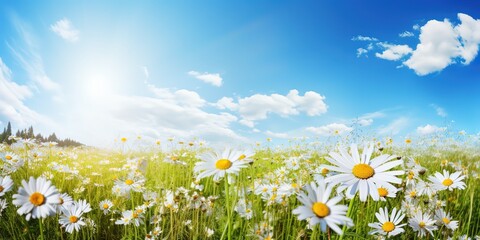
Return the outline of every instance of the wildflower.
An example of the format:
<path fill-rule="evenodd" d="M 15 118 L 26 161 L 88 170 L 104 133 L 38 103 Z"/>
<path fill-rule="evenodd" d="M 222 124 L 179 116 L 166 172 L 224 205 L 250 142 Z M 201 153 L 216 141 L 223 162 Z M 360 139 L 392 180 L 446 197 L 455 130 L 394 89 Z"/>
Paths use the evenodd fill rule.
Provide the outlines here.
<path fill-rule="evenodd" d="M 319 224 L 323 232 L 326 232 L 327 226 L 339 234 L 343 233 L 341 229 L 338 225 L 343 224 L 341 225 L 353 226 L 352 220 L 345 215 L 349 207 L 342 205 L 337 205 L 342 199 L 341 195 L 330 199 L 333 186 L 330 184 L 326 184 L 324 180 L 319 178 L 318 184 L 312 181 L 309 185 L 305 186 L 305 192 L 302 192 L 297 196 L 298 200 L 304 205 L 298 207 L 292 211 L 294 215 L 298 215 L 298 220 L 310 219 L 309 224 L 312 226 Z"/>
<path fill-rule="evenodd" d="M 242 167 L 243 168 L 248 167 L 248 161 L 243 160 L 239 160 L 243 153 L 238 151 L 234 151 L 228 148 L 221 152 L 210 152 L 205 154 L 201 156 L 202 161 L 196 163 L 194 170 L 198 175 L 197 178 L 198 180 L 206 177 L 213 176 L 213 181 L 218 181 L 223 178 L 227 174 L 233 174 L 237 175 Z"/>
<path fill-rule="evenodd" d="M 84 213 L 83 209 L 83 205 L 79 204 L 73 204 L 63 209 L 62 208 L 63 215 L 60 217 L 59 222 L 63 228 L 65 226 L 65 230 L 70 233 L 73 233 L 73 231 L 79 231 L 81 227 L 86 225 L 82 218 L 82 214 Z"/>
<path fill-rule="evenodd" d="M 431 231 L 437 230 L 437 226 L 434 225 L 436 221 L 432 219 L 430 214 L 426 213 L 422 213 L 421 211 L 417 211 L 409 220 L 409 226 L 412 227 L 413 231 L 418 232 L 418 237 L 423 237 L 427 235 L 427 231 L 433 238 L 433 232 Z"/>
<path fill-rule="evenodd" d="M 430 197 L 434 196 L 436 193 L 437 188 L 432 183 L 419 180 L 419 181 L 416 187 L 418 190 L 418 195 L 424 195 Z"/>
<path fill-rule="evenodd" d="M 368 233 L 372 235 L 377 234 L 384 235 L 388 237 L 395 236 L 405 231 L 402 227 L 407 223 L 401 224 L 399 223 L 404 219 L 405 215 L 399 209 L 398 213 L 396 208 L 394 208 L 390 216 L 389 216 L 388 212 L 388 208 L 380 208 L 379 212 L 375 214 L 379 222 L 371 223 L 367 225 L 375 229 Z"/>
<path fill-rule="evenodd" d="M 236 205 L 234 209 L 240 216 L 241 217 L 247 219 L 247 220 L 252 218 L 253 217 L 252 204 L 244 198 L 240 198 Z"/>
<path fill-rule="evenodd" d="M 127 225 L 132 224 L 136 226 L 136 227 L 141 226 L 139 225 L 143 223 L 143 214 L 139 214 L 134 211 L 130 210 L 129 210 L 122 212 L 122 217 L 121 219 L 116 221 L 115 224 L 120 225 Z"/>
<path fill-rule="evenodd" d="M 182 158 L 186 156 L 185 152 L 184 154 L 180 155 L 171 154 L 166 156 L 163 161 L 167 163 L 169 163 L 179 165 L 186 166 L 187 164 L 186 162 L 179 160 Z"/>
<path fill-rule="evenodd" d="M 99 204 L 101 210 L 103 211 L 104 215 L 108 214 L 113 206 L 114 206 L 112 202 L 110 200 L 106 199 L 106 200 L 101 201 Z"/>
<path fill-rule="evenodd" d="M 378 188 L 379 199 L 382 201 L 386 201 L 386 198 L 395 198 L 396 196 L 396 192 L 400 189 L 396 188 L 392 188 L 387 186 L 381 186 L 381 184 Z"/>
<path fill-rule="evenodd" d="M 6 176 L 4 177 L 0 176 L 0 197 L 5 195 L 5 193 L 6 193 L 12 189 L 13 183 L 13 182 L 10 176 Z"/>
<path fill-rule="evenodd" d="M 59 197 L 60 202 L 57 206 L 57 212 L 60 213 L 62 212 L 62 209 L 66 209 L 69 206 L 73 204 L 74 204 L 73 198 L 66 193 L 61 193 Z"/>
<path fill-rule="evenodd" d="M 401 184 L 401 179 L 394 176 L 403 174 L 403 171 L 387 171 L 390 169 L 402 164 L 402 160 L 389 161 L 397 157 L 384 154 L 371 159 L 370 159 L 375 145 L 370 145 L 369 149 L 365 149 L 360 157 L 356 144 L 352 144 L 350 149 L 351 151 L 351 155 L 344 149 L 340 149 L 340 154 L 333 152 L 330 153 L 330 157 L 326 157 L 326 160 L 336 166 L 325 166 L 330 170 L 338 172 L 340 174 L 329 176 L 324 181 L 335 185 L 340 183 L 339 191 L 346 189 L 346 196 L 352 199 L 358 190 L 362 202 L 367 201 L 367 196 L 370 195 L 374 201 L 378 201 L 380 197 L 379 194 L 378 189 L 380 185 L 391 188 L 395 188 L 391 183 Z"/>
<path fill-rule="evenodd" d="M 465 177 L 466 176 L 461 176 L 461 172 L 456 172 L 452 174 L 445 170 L 443 170 L 443 174 L 437 172 L 433 175 L 435 176 L 430 176 L 429 179 L 435 186 L 438 190 L 445 190 L 447 189 L 451 191 L 452 190 L 456 188 L 461 189 L 465 189 L 466 185 L 462 181 Z"/>
<path fill-rule="evenodd" d="M 52 185 L 50 181 L 44 178 L 40 177 L 37 179 L 30 177 L 28 184 L 25 180 L 22 180 L 22 187 L 19 188 L 18 193 L 13 195 L 13 204 L 20 207 L 16 212 L 21 215 L 26 214 L 27 222 L 31 217 L 36 218 L 45 218 L 48 216 L 55 214 L 55 206 L 60 203 L 60 196 L 55 186 Z"/>
<path fill-rule="evenodd" d="M 449 229 L 454 230 L 458 228 L 458 221 L 452 221 L 452 220 L 449 213 L 446 213 L 443 209 L 439 209 L 435 211 L 435 215 L 436 223 L 438 226 L 444 226 Z"/>
<path fill-rule="evenodd" d="M 116 180 L 115 183 L 114 188 L 117 187 L 121 194 L 124 195 L 128 195 L 131 191 L 138 192 L 142 192 L 143 190 L 143 185 L 146 179 L 142 176 L 137 176 L 133 173 L 130 173 L 125 180 Z"/>
<path fill-rule="evenodd" d="M 215 231 L 207 227 L 205 227 L 205 231 L 208 238 L 211 238 L 209 237 L 213 236 L 214 232 Z"/>

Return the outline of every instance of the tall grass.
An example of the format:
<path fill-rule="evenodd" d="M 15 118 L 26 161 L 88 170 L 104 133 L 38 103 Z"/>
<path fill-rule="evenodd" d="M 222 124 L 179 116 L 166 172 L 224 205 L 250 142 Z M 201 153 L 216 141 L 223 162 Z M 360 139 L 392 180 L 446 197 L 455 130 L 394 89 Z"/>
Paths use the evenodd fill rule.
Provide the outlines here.
<path fill-rule="evenodd" d="M 123 147 L 109 151 L 86 147 L 82 148 L 28 147 L 20 145 L 14 147 L 4 146 L 1 153 L 14 152 L 26 161 L 25 165 L 10 175 L 15 182 L 14 189 L 1 198 L 6 199 L 8 204 L 0 219 L 0 238 L 5 239 L 37 239 L 41 234 L 40 222 L 35 219 L 28 221 L 17 213 L 17 207 L 12 204 L 12 195 L 16 193 L 22 180 L 31 177 L 47 176 L 61 192 L 67 193 L 76 200 L 85 199 L 94 210 L 84 215 L 89 223 L 78 232 L 68 233 L 58 224 L 59 214 L 42 220 L 43 239 L 144 239 L 148 237 L 164 239 L 274 239 L 372 239 L 368 224 L 376 221 L 375 214 L 380 207 L 402 208 L 403 191 L 398 192 L 396 198 L 376 202 L 369 198 L 367 202 L 360 202 L 358 196 L 351 200 L 344 199 L 342 203 L 350 207 L 348 215 L 354 222 L 354 227 L 346 228 L 343 237 L 332 232 L 325 233 L 316 227 L 309 229 L 305 221 L 299 221 L 291 211 L 300 204 L 294 195 L 269 200 L 253 192 L 260 183 L 279 186 L 285 183 L 303 185 L 313 180 L 313 175 L 320 173 L 321 165 L 327 163 L 324 158 L 335 146 L 314 146 L 300 143 L 280 148 L 256 147 L 251 166 L 242 170 L 238 176 L 231 176 L 230 182 L 213 182 L 210 177 L 195 182 L 194 166 L 200 153 L 211 150 L 200 146 L 176 145 L 172 150 L 162 151 L 156 146 L 135 150 Z M 381 152 L 377 149 L 376 154 L 386 153 L 414 159 L 427 170 L 420 178 L 426 180 L 429 175 L 446 169 L 452 172 L 461 169 L 466 176 L 466 190 L 440 191 L 437 198 L 446 202 L 445 210 L 450 213 L 453 219 L 459 221 L 459 228 L 450 234 L 442 229 L 435 231 L 433 239 L 447 239 L 448 235 L 456 239 L 463 235 L 473 236 L 480 235 L 480 184 L 478 174 L 480 159 L 478 150 L 467 146 L 449 145 L 423 147 L 413 144 L 396 147 L 386 145 Z M 157 193 L 156 203 L 142 211 L 144 223 L 139 226 L 114 224 L 121 218 L 121 211 L 132 210 L 146 203 L 142 192 L 131 191 L 129 197 L 115 195 L 112 190 L 116 179 L 124 179 L 132 170 L 145 177 L 144 191 Z M 245 199 L 252 218 L 241 217 L 236 208 L 240 199 Z M 419 239 L 416 233 L 407 225 L 404 232 L 393 239 Z M 104 214 L 98 203 L 106 199 L 114 203 L 111 213 Z M 299 157 L 299 168 L 295 170 L 285 166 L 291 157 Z M 173 155 L 179 156 L 179 161 L 184 161 L 186 165 L 164 162 L 165 157 Z M 174 207 L 166 206 L 168 190 L 174 193 Z M 195 200 L 210 196 L 210 200 L 198 201 L 209 206 L 195 207 Z M 420 203 L 426 205 L 430 199 L 422 197 Z M 161 233 L 152 232 L 159 226 Z M 277 171 L 284 166 L 286 172 Z M 449 165 L 441 167 L 447 160 Z M 207 229 L 213 230 L 213 235 L 209 233 Z"/>

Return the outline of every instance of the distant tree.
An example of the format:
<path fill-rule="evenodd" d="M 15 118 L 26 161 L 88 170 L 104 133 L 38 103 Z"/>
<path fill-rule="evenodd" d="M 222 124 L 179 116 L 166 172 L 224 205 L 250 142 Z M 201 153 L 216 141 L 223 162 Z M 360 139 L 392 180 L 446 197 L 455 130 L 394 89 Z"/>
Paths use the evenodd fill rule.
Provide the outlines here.
<path fill-rule="evenodd" d="M 29 128 L 27 134 L 27 138 L 34 138 L 35 137 L 33 129 L 33 126 L 29 126 L 31 127 Z"/>
<path fill-rule="evenodd" d="M 11 144 L 12 142 L 12 140 L 7 139 L 10 138 L 8 137 L 12 135 L 11 123 L 9 122 L 8 122 L 6 131 L 5 135 L 5 139 L 8 144 Z"/>

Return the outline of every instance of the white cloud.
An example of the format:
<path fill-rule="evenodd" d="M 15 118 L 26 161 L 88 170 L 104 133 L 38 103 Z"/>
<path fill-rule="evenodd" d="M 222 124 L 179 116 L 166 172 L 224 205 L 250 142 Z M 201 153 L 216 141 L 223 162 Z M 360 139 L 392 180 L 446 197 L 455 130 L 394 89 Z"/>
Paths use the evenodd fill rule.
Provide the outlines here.
<path fill-rule="evenodd" d="M 233 111 L 237 109 L 238 105 L 235 103 L 234 102 L 233 98 L 225 97 L 223 97 L 215 103 L 213 105 L 219 109 L 228 109 Z"/>
<path fill-rule="evenodd" d="M 289 138 L 288 134 L 286 133 L 279 133 L 268 131 L 267 131 L 264 133 L 268 136 L 272 137 L 285 139 Z"/>
<path fill-rule="evenodd" d="M 445 117 L 447 116 L 447 112 L 441 107 L 440 107 L 435 104 L 431 104 L 431 105 L 435 110 L 438 116 Z"/>
<path fill-rule="evenodd" d="M 477 56 L 479 48 L 480 40 L 480 19 L 476 20 L 469 16 L 465 14 L 459 13 L 458 17 L 462 23 L 454 28 L 459 35 L 461 39 L 462 46 L 463 46 L 460 50 L 460 55 L 464 60 L 463 64 L 467 65 Z"/>
<path fill-rule="evenodd" d="M 4 115 L 7 120 L 11 122 L 18 127 L 26 127 L 33 124 L 38 123 L 44 123 L 49 122 L 47 118 L 34 111 L 25 105 L 23 101 L 28 98 L 33 96 L 31 89 L 24 85 L 20 85 L 16 83 L 11 80 L 11 70 L 6 66 L 0 57 L 0 115 Z"/>
<path fill-rule="evenodd" d="M 351 40 L 354 41 L 378 41 L 378 39 L 373 37 L 364 36 L 360 35 L 357 36 L 352 38 Z"/>
<path fill-rule="evenodd" d="M 198 93 L 189 90 L 183 89 L 178 90 L 174 92 L 167 88 L 158 88 L 151 84 L 147 84 L 147 86 L 151 92 L 155 94 L 157 98 L 163 101 L 163 102 L 188 108 L 197 108 L 201 107 L 205 105 L 206 101 L 200 97 Z"/>
<path fill-rule="evenodd" d="M 357 51 L 357 58 L 358 58 L 367 53 L 368 53 L 368 50 L 364 48 L 358 48 Z"/>
<path fill-rule="evenodd" d="M 255 125 L 255 121 L 266 119 L 269 114 L 276 114 L 282 117 L 287 117 L 291 115 L 297 115 L 303 112 L 304 113 L 309 116 L 317 116 L 326 112 L 328 107 L 324 101 L 325 97 L 315 92 L 311 91 L 305 92 L 304 96 L 300 96 L 298 90 L 292 89 L 287 95 L 273 94 L 270 95 L 258 94 L 243 98 L 239 98 L 236 103 L 233 98 L 223 97 L 215 103 L 210 104 L 219 109 L 226 109 L 237 112 L 242 118 L 239 122 L 241 124 L 253 128 Z"/>
<path fill-rule="evenodd" d="M 191 139 L 200 137 L 213 143 L 234 144 L 244 143 L 248 140 L 231 129 L 231 124 L 238 121 L 238 117 L 226 112 L 210 112 L 204 109 L 207 105 L 205 100 L 196 92 L 184 89 L 174 90 L 163 88 L 159 88 L 151 84 L 146 84 L 152 96 L 125 95 L 113 94 L 103 100 L 84 107 L 88 109 L 88 114 L 83 114 L 86 109 L 74 109 L 68 115 L 77 117 L 68 119 L 64 124 L 76 127 L 64 130 L 70 135 L 88 144 L 110 147 L 107 143 L 120 136 L 142 135 L 145 139 L 164 139 L 171 136 L 181 139 Z"/>
<path fill-rule="evenodd" d="M 413 33 L 408 31 L 404 31 L 404 32 L 399 34 L 399 37 L 405 38 L 406 37 L 413 37 L 414 35 Z"/>
<path fill-rule="evenodd" d="M 361 126 L 368 126 L 372 124 L 373 123 L 373 119 L 360 119 L 356 122 Z"/>
<path fill-rule="evenodd" d="M 318 135 L 323 136 L 340 135 L 344 133 L 347 133 L 353 130 L 353 128 L 349 127 L 344 124 L 335 123 L 331 123 L 333 124 L 330 124 L 318 127 L 307 127 L 306 130 L 310 132 L 314 133 Z"/>
<path fill-rule="evenodd" d="M 427 135 L 435 133 L 442 132 L 446 130 L 446 128 L 442 127 L 438 127 L 434 125 L 426 124 L 428 125 L 422 126 L 417 127 L 417 133 L 421 135 Z"/>
<path fill-rule="evenodd" d="M 255 124 L 255 122 L 250 120 L 244 119 L 242 119 L 238 122 L 241 124 L 248 127 L 253 128 L 254 128 Z"/>
<path fill-rule="evenodd" d="M 403 64 L 416 72 L 420 76 L 425 75 L 442 70 L 451 64 L 455 63 L 457 58 L 463 59 L 462 64 L 467 65 L 478 55 L 478 46 L 480 43 L 480 20 L 476 20 L 465 14 L 458 13 L 458 18 L 462 22 L 454 27 L 447 18 L 442 21 L 432 20 L 428 21 L 425 25 L 420 28 L 420 42 L 410 58 Z"/>
<path fill-rule="evenodd" d="M 68 18 L 63 18 L 50 26 L 50 29 L 59 36 L 66 40 L 71 42 L 75 42 L 79 40 L 79 34 L 80 34 L 79 30 L 75 29 L 75 28 Z"/>
<path fill-rule="evenodd" d="M 405 117 L 401 117 L 397 119 L 396 119 L 387 125 L 379 128 L 378 133 L 380 135 L 395 135 L 399 133 L 403 130 L 409 125 L 410 121 Z"/>
<path fill-rule="evenodd" d="M 430 20 L 425 25 L 420 28 L 420 41 L 412 55 L 404 64 L 405 65 L 416 72 L 420 76 L 439 71 L 450 65 L 455 57 L 459 56 L 459 47 L 460 43 L 457 37 L 458 36 L 449 20 L 445 19 L 444 21 Z"/>
<path fill-rule="evenodd" d="M 412 49 L 407 45 L 396 45 L 385 43 L 379 43 L 379 46 L 383 47 L 385 50 L 380 54 L 381 53 L 376 53 L 376 57 L 388 60 L 396 61 L 411 53 L 412 53 Z"/>
<path fill-rule="evenodd" d="M 418 24 L 416 24 L 412 26 L 412 29 L 415 30 L 419 30 L 420 29 L 420 25 Z"/>
<path fill-rule="evenodd" d="M 298 91 L 294 89 L 289 91 L 288 95 L 273 94 L 269 95 L 257 94 L 244 98 L 238 99 L 238 112 L 244 119 L 251 120 L 257 120 L 266 119 L 269 113 L 274 113 L 284 117 L 291 115 L 296 115 L 303 111 L 309 116 L 315 116 L 323 114 L 327 111 L 327 106 L 324 101 L 325 97 L 313 91 L 307 91 L 304 96 L 300 96 Z"/>
<path fill-rule="evenodd" d="M 195 78 L 207 83 L 211 84 L 214 86 L 220 87 L 222 84 L 223 79 L 222 78 L 219 73 L 210 73 L 204 72 L 206 73 L 202 73 L 195 71 L 190 71 L 187 73 L 191 76 L 195 77 Z"/>

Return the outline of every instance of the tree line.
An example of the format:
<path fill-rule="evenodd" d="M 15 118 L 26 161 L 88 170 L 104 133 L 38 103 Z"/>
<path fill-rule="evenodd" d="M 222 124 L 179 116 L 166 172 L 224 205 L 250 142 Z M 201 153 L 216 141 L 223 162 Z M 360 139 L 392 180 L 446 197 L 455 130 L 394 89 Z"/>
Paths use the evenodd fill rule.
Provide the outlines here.
<path fill-rule="evenodd" d="M 82 146 L 83 144 L 76 141 L 68 138 L 64 139 L 58 139 L 55 133 L 53 133 L 46 137 L 43 136 L 39 133 L 35 135 L 32 125 L 28 128 L 21 130 L 20 129 L 13 135 L 12 130 L 11 124 L 12 123 L 8 122 L 7 126 L 0 135 L 0 143 L 6 143 L 10 145 L 15 141 L 8 138 L 12 135 L 22 139 L 35 139 L 37 143 L 50 142 L 56 142 L 58 146 L 63 147 L 67 147 L 71 146 L 74 147 L 78 146 Z"/>

